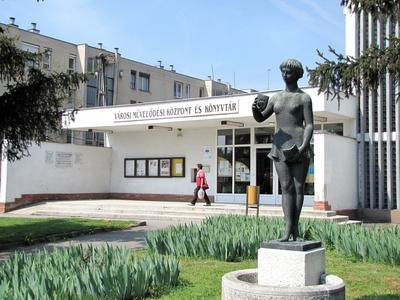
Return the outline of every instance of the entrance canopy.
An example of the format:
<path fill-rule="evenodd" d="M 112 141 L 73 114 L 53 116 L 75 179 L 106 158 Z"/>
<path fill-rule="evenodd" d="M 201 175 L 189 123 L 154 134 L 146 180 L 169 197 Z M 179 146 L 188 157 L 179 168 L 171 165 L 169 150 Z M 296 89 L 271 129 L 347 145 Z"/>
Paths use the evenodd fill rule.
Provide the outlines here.
<path fill-rule="evenodd" d="M 63 119 L 63 127 L 67 129 L 87 131 L 94 130 L 107 132 L 142 131 L 157 129 L 170 130 L 180 128 L 218 127 L 222 125 L 246 127 L 258 124 L 253 118 L 251 106 L 258 93 L 250 93 L 218 97 L 202 98 L 183 100 L 175 100 L 106 107 L 85 108 L 78 111 L 72 121 L 66 114 Z M 333 122 L 356 119 L 356 108 L 353 99 L 346 99 L 342 101 L 339 111 L 336 100 L 329 99 L 323 94 L 318 95 L 316 88 L 303 88 L 312 98 L 315 123 Z M 271 126 L 275 124 L 275 119 L 274 115 L 266 121 Z M 261 94 L 272 96 L 280 90 L 266 92 Z"/>

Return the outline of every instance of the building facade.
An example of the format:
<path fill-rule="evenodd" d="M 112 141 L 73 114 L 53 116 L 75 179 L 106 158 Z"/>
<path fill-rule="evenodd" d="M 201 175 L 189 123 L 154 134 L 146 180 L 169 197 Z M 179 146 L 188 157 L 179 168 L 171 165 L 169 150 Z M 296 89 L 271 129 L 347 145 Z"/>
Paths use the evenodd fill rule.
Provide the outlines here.
<path fill-rule="evenodd" d="M 247 185 L 260 185 L 261 204 L 281 205 L 281 193 L 276 172 L 267 156 L 275 129 L 274 117 L 259 125 L 252 116 L 251 105 L 257 93 L 245 93 L 219 81 L 200 79 L 177 73 L 173 66 L 165 70 L 161 62 L 153 66 L 123 58 L 117 49 L 112 52 L 84 44 L 76 45 L 41 35 L 37 32 L 22 30 L 12 25 L 3 25 L 15 36 L 19 36 L 19 46 L 28 51 L 41 51 L 50 49 L 50 56 L 40 67 L 51 70 L 72 70 L 89 73 L 89 80 L 67 101 L 67 107 L 82 107 L 73 122 L 65 118 L 64 128 L 69 134 L 68 139 L 76 144 L 48 144 L 33 148 L 31 157 L 14 163 L 2 162 L 0 212 L 30 201 L 53 199 L 106 198 L 176 200 L 189 201 L 193 188 L 193 171 L 195 163 L 202 162 L 205 168 L 210 186 L 210 194 L 215 202 L 245 203 Z M 335 102 L 311 88 L 304 89 L 312 98 L 315 123 L 313 145 L 315 155 L 307 172 L 305 206 L 312 206 L 317 209 L 331 209 L 344 212 L 368 209 L 399 212 L 400 182 L 400 101 L 396 101 L 396 95 L 399 91 L 398 83 L 388 75 L 382 81 L 377 93 L 365 92 L 343 101 L 339 110 Z M 383 38 L 391 34 L 399 35 L 399 27 L 390 20 L 376 20 L 364 14 L 355 15 L 346 12 L 346 53 L 357 57 L 371 42 L 383 47 L 387 41 Z M 85 144 L 93 144 L 99 140 L 106 147 L 88 149 L 78 144 L 80 139 Z M 26 170 L 33 168 L 46 175 L 33 179 Z M 279 91 L 268 91 L 263 93 L 270 96 Z"/>
<path fill-rule="evenodd" d="M 388 74 L 380 79 L 380 84 L 376 92 L 364 90 L 357 97 L 357 131 L 358 153 L 358 185 L 359 207 L 369 209 L 400 209 L 400 102 L 397 97 L 399 93 L 399 80 Z M 387 38 L 391 36 L 399 37 L 399 25 L 396 21 L 389 17 L 374 18 L 372 15 L 362 12 L 355 14 L 345 10 L 346 22 L 346 54 L 357 58 L 369 47 L 376 46 L 383 48 L 387 46 L 389 42 Z"/>
<path fill-rule="evenodd" d="M 34 22 L 28 30 L 19 28 L 14 18 L 10 18 L 9 24 L 0 24 L 9 36 L 14 37 L 17 47 L 33 53 L 46 53 L 41 62 L 37 63 L 37 67 L 48 71 L 84 73 L 88 75 L 88 81 L 80 85 L 79 89 L 71 93 L 70 97 L 65 102 L 65 108 L 78 108 L 143 103 L 168 99 L 185 99 L 235 94 L 244 92 L 234 88 L 229 83 L 222 83 L 220 79 L 214 80 L 210 77 L 205 80 L 177 72 L 172 64 L 166 69 L 159 60 L 155 66 L 146 64 L 123 57 L 117 48 L 112 51 L 105 50 L 100 42 L 96 47 L 85 44 L 74 44 L 41 34 Z M 104 137 L 102 133 L 70 131 L 66 130 L 61 137 L 54 137 L 56 141 L 79 144 L 104 145 Z"/>

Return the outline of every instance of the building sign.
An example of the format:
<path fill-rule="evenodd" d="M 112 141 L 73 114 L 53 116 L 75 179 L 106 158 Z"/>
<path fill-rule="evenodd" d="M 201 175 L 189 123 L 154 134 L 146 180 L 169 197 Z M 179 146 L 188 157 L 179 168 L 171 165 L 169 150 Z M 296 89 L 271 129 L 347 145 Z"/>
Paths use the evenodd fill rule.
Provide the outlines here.
<path fill-rule="evenodd" d="M 219 101 L 200 101 L 184 103 L 185 102 L 174 103 L 154 104 L 146 106 L 134 107 L 125 107 L 114 113 L 114 123 L 138 121 L 163 119 L 193 117 L 199 117 L 230 114 L 239 114 L 239 99 L 223 99 Z"/>

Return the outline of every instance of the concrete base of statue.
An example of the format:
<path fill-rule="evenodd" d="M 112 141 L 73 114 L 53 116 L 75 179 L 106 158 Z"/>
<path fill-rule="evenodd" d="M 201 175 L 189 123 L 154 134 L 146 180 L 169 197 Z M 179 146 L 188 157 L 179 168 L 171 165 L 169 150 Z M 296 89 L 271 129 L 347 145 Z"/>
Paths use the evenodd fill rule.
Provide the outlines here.
<path fill-rule="evenodd" d="M 244 299 L 248 300 L 269 299 L 338 299 L 345 299 L 345 285 L 342 279 L 333 275 L 325 276 L 325 249 L 321 247 L 321 243 L 312 241 L 296 242 L 288 242 L 271 241 L 264 242 L 258 252 L 258 269 L 242 270 L 231 272 L 224 275 L 222 279 L 222 299 L 229 300 L 234 299 L 239 300 Z"/>

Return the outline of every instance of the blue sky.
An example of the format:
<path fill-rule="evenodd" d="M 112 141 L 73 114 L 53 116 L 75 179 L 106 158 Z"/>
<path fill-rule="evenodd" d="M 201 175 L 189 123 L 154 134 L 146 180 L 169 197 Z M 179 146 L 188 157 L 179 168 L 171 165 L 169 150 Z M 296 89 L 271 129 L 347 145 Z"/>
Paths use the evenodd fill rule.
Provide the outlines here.
<path fill-rule="evenodd" d="M 31 22 L 36 22 L 42 34 L 78 44 L 83 43 L 95 46 L 101 41 L 104 48 L 112 51 L 117 46 L 124 57 L 152 65 L 156 65 L 159 59 L 166 68 L 173 64 L 177 72 L 204 79 L 213 73 L 215 79 L 219 78 L 224 82 L 229 82 L 237 88 L 263 90 L 267 89 L 269 76 L 269 87 L 278 89 L 283 86 L 278 65 L 287 58 L 295 58 L 300 60 L 304 67 L 315 67 L 315 62 L 320 60 L 317 55 L 316 48 L 326 52 L 329 44 L 340 52 L 344 53 L 344 20 L 343 9 L 340 5 L 340 0 L 232 0 L 228 1 L 212 0 L 72 0 L 65 1 L 47 0 L 38 2 L 34 0 L 0 0 L 0 23 L 8 23 L 9 17 L 14 16 L 20 28 L 28 29 Z M 304 86 L 308 84 L 306 76 L 299 83 Z"/>

